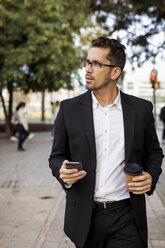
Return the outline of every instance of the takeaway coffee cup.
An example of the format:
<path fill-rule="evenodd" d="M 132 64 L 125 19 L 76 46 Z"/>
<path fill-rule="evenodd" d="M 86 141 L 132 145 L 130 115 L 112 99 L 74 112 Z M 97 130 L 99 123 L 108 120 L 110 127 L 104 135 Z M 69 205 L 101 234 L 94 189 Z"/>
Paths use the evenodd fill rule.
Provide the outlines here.
<path fill-rule="evenodd" d="M 127 163 L 124 168 L 125 177 L 127 190 L 130 191 L 128 185 L 128 183 L 133 182 L 132 179 L 136 176 L 137 176 L 141 175 L 143 171 L 142 167 L 138 164 L 134 163 Z"/>

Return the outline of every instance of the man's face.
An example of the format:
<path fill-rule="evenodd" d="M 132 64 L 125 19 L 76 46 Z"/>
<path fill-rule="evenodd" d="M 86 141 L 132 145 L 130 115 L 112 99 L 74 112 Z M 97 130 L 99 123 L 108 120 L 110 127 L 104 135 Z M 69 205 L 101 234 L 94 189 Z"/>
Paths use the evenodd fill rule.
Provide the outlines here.
<path fill-rule="evenodd" d="M 111 79 L 111 72 L 113 68 L 108 67 L 104 66 L 99 68 L 96 68 L 90 64 L 86 66 L 86 73 L 85 77 L 86 81 L 86 88 L 90 90 L 95 90 L 95 91 L 105 87 L 110 83 Z M 91 48 L 88 54 L 87 59 L 88 60 L 91 62 L 96 61 L 103 64 L 107 64 L 109 65 L 111 64 L 109 60 L 106 57 L 109 52 L 109 48 L 102 48 L 95 47 Z"/>

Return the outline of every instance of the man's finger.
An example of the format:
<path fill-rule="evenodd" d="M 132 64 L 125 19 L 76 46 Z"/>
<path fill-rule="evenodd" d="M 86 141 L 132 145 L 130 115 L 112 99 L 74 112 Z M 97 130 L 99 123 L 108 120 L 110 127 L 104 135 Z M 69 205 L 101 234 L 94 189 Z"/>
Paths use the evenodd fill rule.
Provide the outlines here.
<path fill-rule="evenodd" d="M 146 185 L 146 182 L 144 181 L 140 181 L 142 182 L 133 183 L 129 183 L 128 186 L 131 187 L 141 187 Z"/>
<path fill-rule="evenodd" d="M 134 191 L 131 193 L 138 195 L 143 194 L 151 190 L 151 187 L 147 188 L 146 190 L 142 191 Z"/>
<path fill-rule="evenodd" d="M 136 182 L 132 183 L 134 182 L 128 183 L 128 186 L 133 187 L 138 187 L 145 186 L 149 184 L 150 185 L 151 184 L 151 180 L 147 179 L 147 180 Z"/>
<path fill-rule="evenodd" d="M 82 175 L 74 178 L 64 178 L 63 181 L 68 184 L 72 184 L 78 181 L 78 180 L 83 178 L 84 176 L 85 178 L 86 173 Z"/>
<path fill-rule="evenodd" d="M 144 185 L 146 186 L 138 187 L 129 187 L 130 190 L 135 191 L 144 191 L 150 187 L 149 185 Z"/>
<path fill-rule="evenodd" d="M 143 181 L 147 178 L 143 175 L 141 176 L 135 177 L 131 180 L 134 181 Z"/>
<path fill-rule="evenodd" d="M 76 179 L 80 177 L 82 177 L 86 175 L 86 172 L 84 171 L 80 171 L 82 172 L 79 172 L 71 174 L 63 174 L 64 178 L 67 179 Z"/>
<path fill-rule="evenodd" d="M 79 171 L 77 170 L 79 169 L 67 169 L 62 167 L 60 170 L 60 173 L 65 174 L 73 174 Z"/>
<path fill-rule="evenodd" d="M 62 167 L 66 168 L 66 163 L 70 161 L 67 160 L 64 160 L 62 164 Z"/>
<path fill-rule="evenodd" d="M 135 177 L 131 180 L 136 181 L 143 181 L 147 179 L 153 180 L 152 179 L 152 178 L 150 174 L 146 172 L 143 172 L 141 176 Z"/>

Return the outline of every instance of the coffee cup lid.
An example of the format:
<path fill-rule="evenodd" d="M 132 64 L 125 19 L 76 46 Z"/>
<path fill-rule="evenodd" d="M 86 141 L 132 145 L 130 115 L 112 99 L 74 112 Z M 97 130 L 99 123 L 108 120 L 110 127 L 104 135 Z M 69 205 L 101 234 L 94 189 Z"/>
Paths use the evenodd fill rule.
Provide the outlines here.
<path fill-rule="evenodd" d="M 143 169 L 139 164 L 135 163 L 127 163 L 124 168 L 124 173 L 129 175 L 134 176 L 142 174 L 143 170 Z"/>

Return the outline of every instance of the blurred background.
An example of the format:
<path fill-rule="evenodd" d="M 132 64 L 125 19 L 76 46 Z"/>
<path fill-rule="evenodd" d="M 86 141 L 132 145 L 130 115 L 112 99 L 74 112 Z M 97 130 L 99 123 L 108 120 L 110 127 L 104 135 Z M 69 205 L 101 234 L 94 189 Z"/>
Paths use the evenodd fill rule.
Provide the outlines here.
<path fill-rule="evenodd" d="M 18 103 L 23 100 L 27 103 L 28 117 L 29 122 L 51 121 L 52 115 L 51 102 L 59 101 L 80 94 L 85 91 L 84 84 L 84 72 L 81 68 L 81 61 L 86 55 L 92 40 L 97 37 L 102 35 L 118 39 L 126 46 L 127 59 L 127 63 L 119 84 L 123 91 L 149 100 L 153 102 L 155 109 L 155 114 L 159 115 L 160 109 L 164 104 L 165 100 L 164 55 L 165 41 L 165 4 L 163 0 L 154 1 L 108 0 L 110 1 L 100 0 L 77 1 L 57 0 L 0 0 L 0 125 L 0 132 L 5 131 L 8 138 L 11 134 L 12 116 Z M 151 82 L 151 71 L 156 68 L 156 77 Z"/>
<path fill-rule="evenodd" d="M 99 36 L 104 36 L 117 39 L 126 46 L 127 63 L 118 83 L 121 89 L 126 93 L 147 99 L 153 103 L 156 129 L 162 148 L 165 149 L 165 140 L 162 136 L 163 128 L 163 123 L 160 119 L 160 110 L 165 104 L 165 0 L 136 1 L 132 0 L 5 0 L 0 0 L 0 248 L 74 248 L 73 244 L 67 238 L 63 232 L 63 220 L 65 201 L 65 197 L 59 184 L 52 175 L 48 167 L 48 159 L 52 145 L 51 138 L 51 132 L 57 108 L 57 102 L 80 94 L 85 92 L 84 71 L 81 65 L 82 61 L 86 56 L 91 44 L 91 41 Z M 147 198 L 147 204 L 149 224 L 149 248 L 156 248 L 165 247 L 165 190 L 165 173 L 163 172 L 158 183 L 157 190 L 151 198 Z M 26 141 L 27 152 L 23 153 L 17 152 L 16 143 L 11 141 L 16 122 L 16 107 L 21 101 L 26 102 L 26 111 L 30 132 L 36 133 L 34 139 Z"/>

